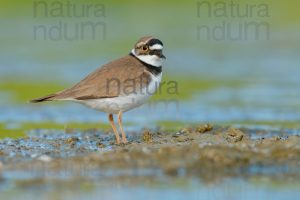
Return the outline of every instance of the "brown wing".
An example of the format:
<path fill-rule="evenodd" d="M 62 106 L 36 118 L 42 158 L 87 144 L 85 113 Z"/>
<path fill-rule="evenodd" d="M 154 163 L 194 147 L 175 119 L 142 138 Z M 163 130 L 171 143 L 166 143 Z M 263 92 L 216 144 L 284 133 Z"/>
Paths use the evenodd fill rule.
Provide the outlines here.
<path fill-rule="evenodd" d="M 145 71 L 145 67 L 142 63 L 132 56 L 129 55 L 104 65 L 89 75 L 77 84 L 70 88 L 58 93 L 54 95 L 50 95 L 49 94 L 50 98 L 44 100 L 51 100 L 68 99 L 66 98 L 81 100 L 87 99 L 108 98 L 115 97 L 121 95 L 126 95 L 130 93 L 138 92 L 141 87 L 145 87 L 150 81 L 150 75 Z"/>

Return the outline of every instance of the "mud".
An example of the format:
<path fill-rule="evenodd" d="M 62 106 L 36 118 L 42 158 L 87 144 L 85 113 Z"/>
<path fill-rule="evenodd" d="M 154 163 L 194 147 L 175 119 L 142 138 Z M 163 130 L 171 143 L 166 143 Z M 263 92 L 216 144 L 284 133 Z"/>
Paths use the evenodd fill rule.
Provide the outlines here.
<path fill-rule="evenodd" d="M 128 133 L 130 144 L 122 145 L 115 145 L 113 134 L 103 133 L 95 129 L 83 131 L 75 130 L 64 132 L 45 130 L 36 130 L 29 133 L 28 137 L 15 140 L 7 139 L 0 141 L 0 173 L 4 177 L 13 177 L 17 174 L 22 174 L 36 181 L 40 178 L 54 177 L 61 178 L 67 177 L 82 178 L 107 177 L 105 178 L 118 177 L 126 178 L 135 177 L 192 177 L 207 182 L 219 181 L 229 177 L 235 177 L 246 178 L 258 176 L 264 176 L 274 179 L 285 179 L 300 180 L 300 136 L 293 130 L 271 130 L 224 127 L 213 127 L 208 124 L 192 127 L 186 127 L 176 132 L 167 132 L 160 130 L 146 130 Z"/>

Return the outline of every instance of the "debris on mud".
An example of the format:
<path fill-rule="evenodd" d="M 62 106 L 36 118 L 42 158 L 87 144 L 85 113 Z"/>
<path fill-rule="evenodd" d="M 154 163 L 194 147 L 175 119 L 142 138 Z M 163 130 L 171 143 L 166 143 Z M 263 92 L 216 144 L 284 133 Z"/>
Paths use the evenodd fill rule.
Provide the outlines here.
<path fill-rule="evenodd" d="M 151 143 L 153 140 L 153 134 L 149 131 L 151 130 L 145 129 L 147 130 L 144 130 L 142 137 L 143 142 Z"/>
<path fill-rule="evenodd" d="M 229 128 L 227 132 L 226 133 L 225 137 L 227 141 L 231 143 L 235 143 L 241 141 L 245 135 L 242 131 L 234 128 Z"/>
<path fill-rule="evenodd" d="M 212 130 L 213 130 L 213 126 L 209 124 L 203 124 L 205 125 L 201 125 L 197 127 L 196 131 L 200 133 L 203 133 L 208 132 Z"/>
<path fill-rule="evenodd" d="M 112 169 L 115 174 L 120 174 L 124 177 L 146 172 L 154 177 L 163 174 L 167 176 L 184 176 L 198 177 L 206 181 L 211 181 L 229 177 L 245 177 L 254 176 L 265 171 L 265 175 L 271 178 L 283 176 L 300 179 L 300 135 L 291 135 L 283 130 L 273 131 L 272 135 L 266 130 L 241 129 L 222 127 L 213 128 L 209 125 L 205 125 L 200 128 L 183 128 L 176 132 L 152 131 L 146 130 L 142 133 L 129 133 L 129 145 L 115 145 L 113 135 L 109 135 L 96 131 L 81 132 L 77 130 L 70 133 L 48 131 L 43 133 L 40 129 L 25 138 L 17 139 L 5 139 L 0 141 L 0 149 L 1 155 L 0 160 L 3 164 L 3 173 L 18 171 L 33 171 L 37 174 L 59 174 L 67 171 L 68 176 L 92 176 L 96 173 L 100 176 L 107 176 Z M 256 137 L 255 132 L 259 132 L 260 137 Z"/>

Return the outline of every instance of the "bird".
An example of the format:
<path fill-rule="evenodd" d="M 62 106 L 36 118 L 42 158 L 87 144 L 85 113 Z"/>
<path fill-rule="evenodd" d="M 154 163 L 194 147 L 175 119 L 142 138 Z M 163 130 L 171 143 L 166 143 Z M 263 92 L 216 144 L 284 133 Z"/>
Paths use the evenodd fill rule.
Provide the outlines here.
<path fill-rule="evenodd" d="M 135 44 L 132 50 L 127 55 L 103 65 L 98 68 L 72 87 L 46 96 L 30 100 L 31 103 L 38 103 L 48 101 L 66 101 L 79 103 L 96 110 L 104 112 L 108 114 L 108 119 L 115 135 L 115 140 L 117 144 L 124 144 L 128 143 L 122 124 L 122 119 L 123 113 L 142 105 L 152 96 L 159 87 L 162 77 L 162 66 L 166 58 L 163 54 L 163 44 L 161 40 L 153 36 L 143 36 Z M 118 115 L 118 121 L 119 129 L 121 133 L 121 138 L 114 121 L 114 115 Z"/>

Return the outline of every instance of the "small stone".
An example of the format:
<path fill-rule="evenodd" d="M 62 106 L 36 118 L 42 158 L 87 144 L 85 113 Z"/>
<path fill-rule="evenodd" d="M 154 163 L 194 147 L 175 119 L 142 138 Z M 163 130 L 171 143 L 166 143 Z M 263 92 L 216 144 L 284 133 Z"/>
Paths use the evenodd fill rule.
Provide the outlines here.
<path fill-rule="evenodd" d="M 97 145 L 96 146 L 100 148 L 105 148 L 106 147 L 103 143 L 99 142 L 95 144 Z"/>
<path fill-rule="evenodd" d="M 177 132 L 173 134 L 172 133 L 172 137 L 176 138 L 182 135 L 183 133 L 180 131 Z"/>
<path fill-rule="evenodd" d="M 31 158 L 35 158 L 38 157 L 38 154 L 31 154 Z"/>
<path fill-rule="evenodd" d="M 153 135 L 149 130 L 145 130 L 143 133 L 142 139 L 144 142 L 151 143 L 153 140 Z"/>
<path fill-rule="evenodd" d="M 177 138 L 180 136 L 180 132 L 176 132 L 176 133 L 172 135 L 172 137 Z"/>
<path fill-rule="evenodd" d="M 145 147 L 143 147 L 142 150 L 142 152 L 146 154 L 150 154 L 151 152 L 149 148 Z"/>
<path fill-rule="evenodd" d="M 187 138 L 184 136 L 182 135 L 178 137 L 175 139 L 177 142 L 183 142 L 187 141 Z"/>
<path fill-rule="evenodd" d="M 178 174 L 178 169 L 175 167 L 168 167 L 164 169 L 164 173 L 169 176 L 177 176 Z"/>
<path fill-rule="evenodd" d="M 40 155 L 42 156 L 38 157 L 38 161 L 39 160 L 43 162 L 51 162 L 52 160 L 52 158 L 50 156 L 46 155 Z"/>
<path fill-rule="evenodd" d="M 213 128 L 213 126 L 209 124 L 203 124 L 205 125 L 198 126 L 196 129 L 197 132 L 199 133 L 203 133 L 211 131 Z"/>
<path fill-rule="evenodd" d="M 79 139 L 75 137 L 72 137 L 67 139 L 63 142 L 66 144 L 68 144 L 74 146 L 76 143 L 77 141 L 78 143 Z"/>
<path fill-rule="evenodd" d="M 5 156 L 7 154 L 3 151 L 0 151 L 0 156 Z"/>
<path fill-rule="evenodd" d="M 188 127 L 186 127 L 184 128 L 179 131 L 181 134 L 185 134 L 192 133 L 193 132 L 192 128 Z"/>
<path fill-rule="evenodd" d="M 245 134 L 241 131 L 237 129 L 233 128 L 229 128 L 227 132 L 226 133 L 225 138 L 228 142 L 233 143 L 234 143 L 238 142 L 242 140 Z"/>

